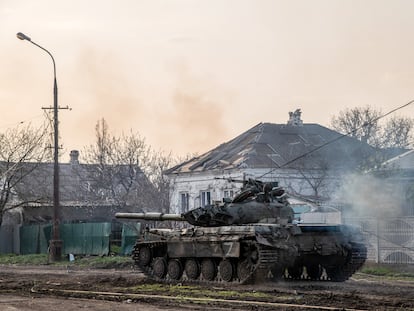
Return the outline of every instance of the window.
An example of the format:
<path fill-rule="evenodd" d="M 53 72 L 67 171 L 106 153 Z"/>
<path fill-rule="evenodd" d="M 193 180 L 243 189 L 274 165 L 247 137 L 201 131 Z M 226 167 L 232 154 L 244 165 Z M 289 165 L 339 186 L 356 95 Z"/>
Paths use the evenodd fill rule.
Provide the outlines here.
<path fill-rule="evenodd" d="M 234 191 L 231 189 L 226 189 L 228 190 L 224 190 L 224 194 L 223 197 L 226 198 L 233 198 L 234 194 Z"/>
<path fill-rule="evenodd" d="M 187 212 L 189 209 L 189 194 L 186 192 L 182 192 L 184 193 L 180 193 L 180 201 L 181 213 Z"/>
<path fill-rule="evenodd" d="M 211 196 L 210 191 L 201 191 L 201 207 L 204 207 L 211 204 Z"/>

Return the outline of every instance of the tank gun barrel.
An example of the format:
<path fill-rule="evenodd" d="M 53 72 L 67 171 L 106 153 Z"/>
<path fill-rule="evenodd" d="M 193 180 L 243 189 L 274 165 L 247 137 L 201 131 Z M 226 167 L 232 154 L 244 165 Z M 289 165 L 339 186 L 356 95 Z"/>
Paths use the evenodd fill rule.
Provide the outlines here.
<path fill-rule="evenodd" d="M 184 217 L 182 215 L 178 214 L 168 214 L 151 212 L 145 213 L 120 213 L 122 212 L 114 214 L 116 218 L 127 219 L 139 219 L 143 220 L 162 221 L 185 221 Z"/>

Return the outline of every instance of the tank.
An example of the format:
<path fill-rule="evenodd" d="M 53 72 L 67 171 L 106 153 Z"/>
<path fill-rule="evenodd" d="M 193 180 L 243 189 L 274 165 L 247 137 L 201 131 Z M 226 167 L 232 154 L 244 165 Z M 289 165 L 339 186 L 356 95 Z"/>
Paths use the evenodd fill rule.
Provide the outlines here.
<path fill-rule="evenodd" d="M 367 254 L 362 235 L 357 229 L 347 225 L 307 224 L 295 223 L 293 210 L 289 203 L 287 194 L 276 182 L 270 183 L 250 179 L 244 182 L 241 192 L 231 200 L 224 200 L 205 207 L 200 207 L 181 214 L 143 213 L 117 213 L 116 218 L 152 221 L 179 221 L 189 223 L 189 227 L 180 229 L 146 228 L 143 233 L 137 240 L 132 253 L 133 260 L 144 270 L 147 275 L 158 280 L 175 281 L 190 280 L 194 281 L 250 283 L 260 282 L 269 279 L 285 278 L 299 280 L 309 279 L 316 280 L 345 281 L 365 263 Z"/>

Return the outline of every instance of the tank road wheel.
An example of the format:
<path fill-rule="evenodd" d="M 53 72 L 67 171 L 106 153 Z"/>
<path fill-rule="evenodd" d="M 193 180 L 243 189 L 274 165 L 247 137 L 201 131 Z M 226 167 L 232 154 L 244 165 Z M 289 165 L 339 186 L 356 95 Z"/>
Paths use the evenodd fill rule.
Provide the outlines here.
<path fill-rule="evenodd" d="M 253 274 L 257 266 L 259 259 L 259 252 L 256 244 L 247 242 L 242 244 L 241 257 L 238 262 L 237 267 L 237 275 L 239 279 L 242 283 L 248 280 Z"/>
<path fill-rule="evenodd" d="M 312 280 L 319 280 L 322 274 L 322 270 L 320 266 L 321 265 L 315 264 L 317 265 L 307 265 L 306 268 L 307 274 L 309 279 L 310 278 Z"/>
<path fill-rule="evenodd" d="M 151 250 L 149 247 L 144 246 L 139 249 L 138 260 L 138 264 L 143 267 L 145 267 L 149 265 L 152 259 L 152 255 Z"/>
<path fill-rule="evenodd" d="M 230 260 L 224 259 L 220 262 L 219 267 L 219 269 L 220 275 L 223 280 L 227 282 L 230 282 L 233 278 L 234 270 L 233 265 Z"/>
<path fill-rule="evenodd" d="M 296 265 L 292 267 L 288 267 L 288 273 L 291 278 L 296 280 L 301 279 L 301 278 L 303 271 L 303 266 L 301 265 Z"/>
<path fill-rule="evenodd" d="M 212 259 L 204 259 L 201 264 L 201 273 L 204 279 L 210 281 L 214 280 L 217 274 L 217 267 L 215 263 Z"/>
<path fill-rule="evenodd" d="M 183 270 L 181 262 L 180 263 L 179 259 L 170 259 L 168 263 L 168 275 L 174 280 L 179 280 L 181 277 L 183 273 Z"/>
<path fill-rule="evenodd" d="M 162 257 L 158 257 L 154 259 L 153 266 L 153 272 L 154 276 L 158 277 L 158 278 L 162 279 L 166 276 L 167 272 L 167 265 L 166 260 Z"/>
<path fill-rule="evenodd" d="M 238 277 L 241 282 L 245 281 L 251 274 L 253 270 L 254 267 L 253 266 L 248 259 L 247 259 L 240 261 L 237 266 L 237 273 Z"/>
<path fill-rule="evenodd" d="M 188 278 L 192 280 L 193 280 L 197 279 L 200 275 L 200 267 L 198 261 L 195 259 L 187 259 L 185 263 L 185 267 L 184 269 Z"/>

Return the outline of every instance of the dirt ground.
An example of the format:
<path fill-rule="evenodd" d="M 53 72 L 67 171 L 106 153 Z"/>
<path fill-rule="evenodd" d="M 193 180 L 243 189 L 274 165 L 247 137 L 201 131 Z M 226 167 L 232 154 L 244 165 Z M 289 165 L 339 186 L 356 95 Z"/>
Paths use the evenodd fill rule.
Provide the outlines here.
<path fill-rule="evenodd" d="M 322 310 L 342 310 L 346 309 L 361 310 L 414 310 L 414 282 L 390 279 L 359 274 L 344 283 L 301 281 L 288 281 L 270 282 L 254 285 L 225 284 L 221 285 L 176 284 L 172 285 L 155 283 L 149 280 L 139 271 L 132 269 L 83 269 L 71 267 L 37 266 L 0 266 L 0 310 L 11 310 L 36 311 L 52 309 L 57 310 L 116 310 L 123 311 L 138 310 L 142 311 L 153 310 L 181 311 L 187 310 L 307 310 L 311 308 Z"/>

